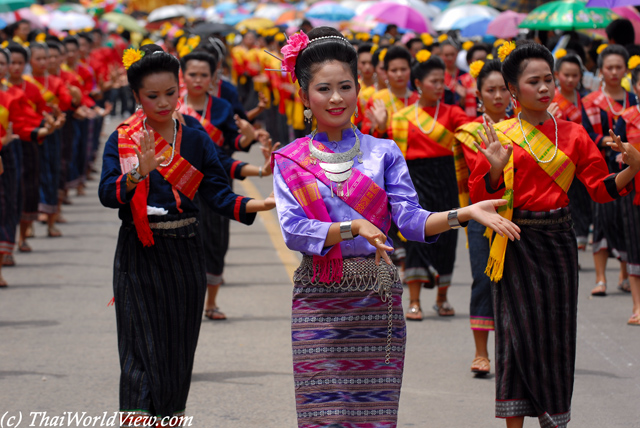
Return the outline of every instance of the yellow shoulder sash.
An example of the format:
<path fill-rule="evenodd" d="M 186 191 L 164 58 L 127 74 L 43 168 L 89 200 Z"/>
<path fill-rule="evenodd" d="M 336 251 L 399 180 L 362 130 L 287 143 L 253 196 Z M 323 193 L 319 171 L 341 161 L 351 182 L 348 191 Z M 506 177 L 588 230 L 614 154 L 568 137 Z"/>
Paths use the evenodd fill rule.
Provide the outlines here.
<path fill-rule="evenodd" d="M 391 128 L 392 127 L 394 141 L 397 143 L 405 157 L 407 152 L 409 129 L 409 122 L 422 129 L 428 129 L 432 131 L 426 135 L 430 140 L 448 150 L 453 150 L 454 135 L 422 109 L 413 104 L 393 115 Z"/>

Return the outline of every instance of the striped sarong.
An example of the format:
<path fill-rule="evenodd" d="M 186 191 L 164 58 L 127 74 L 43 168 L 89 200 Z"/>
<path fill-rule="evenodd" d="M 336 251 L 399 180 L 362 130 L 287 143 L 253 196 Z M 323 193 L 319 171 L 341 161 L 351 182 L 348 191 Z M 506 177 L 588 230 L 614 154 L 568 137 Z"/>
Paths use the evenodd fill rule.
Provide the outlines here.
<path fill-rule="evenodd" d="M 577 242 L 579 246 L 586 246 L 588 242 L 589 229 L 591 224 L 593 223 L 592 200 L 584 184 L 580 180 L 574 179 L 567 193 L 570 201 L 569 205 L 574 223 L 574 228 L 577 238 Z"/>
<path fill-rule="evenodd" d="M 592 249 L 594 254 L 602 250 L 608 250 L 611 257 L 615 257 L 622 261 L 627 261 L 627 255 L 626 244 L 624 236 L 622 209 L 623 199 L 630 197 L 627 195 L 610 202 L 602 204 L 593 202 L 593 224 L 594 224 Z"/>
<path fill-rule="evenodd" d="M 19 153 L 15 150 L 16 146 L 20 146 L 20 140 L 15 140 L 8 146 L 4 146 L 1 152 L 4 173 L 0 175 L 0 254 L 12 254 L 15 245 L 16 231 L 19 220 L 20 211 L 18 203 L 19 198 L 18 193 L 20 179 L 18 166 L 20 162 Z"/>
<path fill-rule="evenodd" d="M 436 281 L 440 287 L 450 286 L 456 256 L 457 236 L 457 230 L 453 230 L 441 235 L 435 243 L 429 244 L 410 241 L 406 242 L 405 282 L 418 281 L 431 288 L 435 286 Z M 458 190 L 453 155 L 444 157 L 409 160 L 407 164 L 409 172 L 419 198 L 419 202 L 422 208 L 434 212 L 449 210 L 458 206 Z"/>
<path fill-rule="evenodd" d="M 22 141 L 17 144 L 22 144 L 23 155 L 22 170 L 22 189 L 23 195 L 21 221 L 33 221 L 37 220 L 39 199 L 40 161 L 40 156 L 38 152 L 38 143 L 31 141 Z"/>
<path fill-rule="evenodd" d="M 43 144 L 39 145 L 40 167 L 39 193 L 40 195 L 38 211 L 48 214 L 55 214 L 58 209 L 58 190 L 60 178 L 61 158 L 61 131 L 56 131 L 47 137 Z"/>
<path fill-rule="evenodd" d="M 542 428 L 566 427 L 570 417 L 575 365 L 578 286 L 578 263 L 576 242 L 568 207 L 548 213 L 540 212 L 514 211 L 513 221 L 521 228 L 521 240 L 512 242 L 507 245 L 503 279 L 494 286 L 495 327 L 496 339 L 496 417 L 503 418 L 523 416 L 538 417 Z"/>
<path fill-rule="evenodd" d="M 634 189 L 631 194 L 625 197 L 621 200 L 625 238 L 628 262 L 627 267 L 629 274 L 640 277 L 640 206 L 633 203 L 636 191 Z"/>
<path fill-rule="evenodd" d="M 146 247 L 141 243 L 133 224 L 123 224 L 120 229 L 114 264 L 114 291 L 118 341 L 121 370 L 120 381 L 120 411 L 163 416 L 179 415 L 185 408 L 190 385 L 196 347 L 200 328 L 206 289 L 206 281 L 202 246 L 198 231 L 198 222 L 175 229 L 153 229 L 155 245 Z M 187 215 L 148 216 L 151 223 L 172 221 L 187 217 Z"/>
<path fill-rule="evenodd" d="M 389 303 L 383 302 L 378 292 L 370 289 L 363 291 L 346 291 L 328 286 L 311 284 L 312 269 L 303 267 L 311 262 L 311 257 L 306 258 L 294 277 L 292 324 L 293 362 L 298 428 L 338 427 L 343 428 L 396 428 L 404 364 L 406 329 L 402 306 L 402 286 L 397 276 L 392 288 L 392 335 L 389 365 L 385 363 L 388 332 Z"/>
<path fill-rule="evenodd" d="M 205 259 L 207 285 L 221 285 L 222 282 L 225 262 L 225 257 L 229 247 L 230 231 L 230 219 L 219 215 L 210 209 L 208 205 L 204 199 L 197 192 L 194 200 L 196 200 L 199 208 L 199 219 Z"/>

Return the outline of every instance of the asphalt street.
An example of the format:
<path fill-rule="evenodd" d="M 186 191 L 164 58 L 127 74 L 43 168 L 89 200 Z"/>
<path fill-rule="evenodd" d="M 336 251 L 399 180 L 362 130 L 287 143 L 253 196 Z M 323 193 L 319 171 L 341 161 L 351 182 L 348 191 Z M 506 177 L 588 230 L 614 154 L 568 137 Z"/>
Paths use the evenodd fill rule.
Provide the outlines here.
<path fill-rule="evenodd" d="M 59 226 L 65 237 L 47 239 L 44 225 L 37 224 L 30 254 L 16 253 L 16 267 L 2 269 L 10 287 L 0 290 L 0 428 L 11 428 L 10 416 L 22 416 L 21 426 L 43 426 L 43 415 L 67 417 L 67 412 L 85 412 L 85 416 L 112 415 L 118 408 L 119 369 L 114 308 L 108 305 L 112 297 L 112 268 L 119 222 L 116 211 L 101 206 L 97 196 L 98 181 L 90 181 L 86 197 L 73 197 L 73 205 L 63 208 L 69 223 Z M 219 294 L 219 305 L 229 320 L 215 322 L 203 319 L 187 411 L 193 418 L 193 426 L 212 428 L 293 428 L 296 424 L 290 343 L 291 275 L 300 257 L 286 249 L 281 237 L 275 211 L 260 214 L 251 228 L 233 222 L 224 285 Z M 461 232 L 450 301 L 458 313 L 453 318 L 440 318 L 430 308 L 435 298 L 434 290 L 423 290 L 424 321 L 408 323 L 408 343 L 398 427 L 504 427 L 504 422 L 494 418 L 494 375 L 475 379 L 469 369 L 475 351 L 469 326 L 470 272 L 468 252 Z M 640 328 L 625 325 L 631 313 L 631 296 L 617 290 L 618 262 L 608 263 L 609 296 L 593 299 L 588 294 L 595 282 L 591 252 L 581 252 L 577 369 L 570 427 L 640 427 Z M 271 178 L 253 178 L 235 185 L 236 193 L 263 197 L 271 193 Z M 257 148 L 250 153 L 236 156 L 260 165 L 262 156 Z M 539 427 L 537 420 L 528 419 L 525 427 Z M 113 120 L 105 129 L 112 130 L 116 124 Z"/>

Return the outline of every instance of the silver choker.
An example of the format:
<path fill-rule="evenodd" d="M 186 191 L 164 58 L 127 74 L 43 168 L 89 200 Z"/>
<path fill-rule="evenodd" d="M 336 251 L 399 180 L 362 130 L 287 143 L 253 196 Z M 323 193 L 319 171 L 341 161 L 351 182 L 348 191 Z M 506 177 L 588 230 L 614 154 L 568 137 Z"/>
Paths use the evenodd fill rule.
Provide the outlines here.
<path fill-rule="evenodd" d="M 312 163 L 315 164 L 320 161 L 319 165 L 323 170 L 326 177 L 332 182 L 338 183 L 337 188 L 337 193 L 339 197 L 344 196 L 343 189 L 343 185 L 351 176 L 354 163 L 353 159 L 357 156 L 359 163 L 363 163 L 362 158 L 363 154 L 360 148 L 360 141 L 356 131 L 358 130 L 352 124 L 352 129 L 355 136 L 355 144 L 349 151 L 342 153 L 330 153 L 324 152 L 318 149 L 313 145 L 313 141 L 317 133 L 317 129 L 312 132 L 309 142 L 309 149 L 312 159 Z M 333 187 L 330 182 L 331 196 L 334 196 Z"/>

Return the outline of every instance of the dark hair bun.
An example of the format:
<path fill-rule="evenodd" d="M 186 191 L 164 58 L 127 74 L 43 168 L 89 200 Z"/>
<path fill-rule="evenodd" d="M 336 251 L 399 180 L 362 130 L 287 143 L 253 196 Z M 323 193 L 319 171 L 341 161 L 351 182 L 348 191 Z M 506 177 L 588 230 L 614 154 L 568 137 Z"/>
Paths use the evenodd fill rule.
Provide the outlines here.
<path fill-rule="evenodd" d="M 180 62 L 172 55 L 163 51 L 160 46 L 153 44 L 147 44 L 140 48 L 144 55 L 141 59 L 131 65 L 127 71 L 127 76 L 131 90 L 137 94 L 142 84 L 142 80 L 150 74 L 166 72 L 172 73 L 178 82 L 179 78 Z"/>
<path fill-rule="evenodd" d="M 517 83 L 529 60 L 534 59 L 540 59 L 545 61 L 549 66 L 550 70 L 554 70 L 554 58 L 550 51 L 544 46 L 536 43 L 530 40 L 526 40 L 516 43 L 517 47 L 507 56 L 502 64 L 502 72 L 505 82 L 517 88 Z"/>

